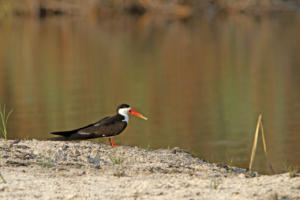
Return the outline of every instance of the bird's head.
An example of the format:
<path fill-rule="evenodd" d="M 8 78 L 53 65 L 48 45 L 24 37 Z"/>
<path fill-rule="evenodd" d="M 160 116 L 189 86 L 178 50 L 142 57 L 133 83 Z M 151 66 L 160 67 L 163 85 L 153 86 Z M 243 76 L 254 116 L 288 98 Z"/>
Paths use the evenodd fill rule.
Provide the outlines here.
<path fill-rule="evenodd" d="M 141 118 L 145 120 L 149 119 L 138 112 L 132 109 L 129 105 L 125 104 L 121 104 L 117 109 L 117 113 L 124 116 L 126 121 L 128 122 L 128 120 L 127 121 L 128 117 L 128 114 Z"/>

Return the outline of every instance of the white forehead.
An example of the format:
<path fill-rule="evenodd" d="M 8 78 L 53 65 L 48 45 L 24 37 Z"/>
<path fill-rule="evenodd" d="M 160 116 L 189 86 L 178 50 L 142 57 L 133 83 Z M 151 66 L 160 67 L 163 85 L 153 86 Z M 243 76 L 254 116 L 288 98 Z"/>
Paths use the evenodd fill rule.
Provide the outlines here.
<path fill-rule="evenodd" d="M 129 108 L 120 108 L 118 111 L 119 114 L 123 115 L 127 115 L 131 108 L 132 107 L 127 107 Z"/>

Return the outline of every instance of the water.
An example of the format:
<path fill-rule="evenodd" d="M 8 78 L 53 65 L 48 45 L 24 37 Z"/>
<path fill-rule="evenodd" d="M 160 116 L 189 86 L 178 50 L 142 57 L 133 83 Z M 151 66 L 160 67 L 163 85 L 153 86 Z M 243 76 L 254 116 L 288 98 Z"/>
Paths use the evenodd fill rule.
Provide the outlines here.
<path fill-rule="evenodd" d="M 226 163 L 246 168 L 248 166 L 258 113 L 263 113 L 263 122 L 270 159 L 276 171 L 283 171 L 288 166 L 300 166 L 300 89 L 300 55 L 300 18 L 296 15 L 283 14 L 279 16 L 258 17 L 238 16 L 225 16 L 214 19 L 204 18 L 186 21 L 166 21 L 148 18 L 127 18 L 97 21 L 75 19 L 49 18 L 41 21 L 28 18 L 16 18 L 0 21 L 0 102 L 14 111 L 8 123 L 8 138 L 31 138 L 44 139 L 52 136 L 48 132 L 76 128 L 97 121 L 103 117 L 115 114 L 116 107 L 122 103 L 127 103 L 150 119 L 146 121 L 132 117 L 126 131 L 114 139 L 116 144 L 155 148 L 171 148 L 177 146 L 209 161 Z M 262 148 L 262 144 L 259 140 L 254 169 L 264 173 L 269 173 Z M 97 139 L 98 142 L 107 143 L 106 139 Z"/>

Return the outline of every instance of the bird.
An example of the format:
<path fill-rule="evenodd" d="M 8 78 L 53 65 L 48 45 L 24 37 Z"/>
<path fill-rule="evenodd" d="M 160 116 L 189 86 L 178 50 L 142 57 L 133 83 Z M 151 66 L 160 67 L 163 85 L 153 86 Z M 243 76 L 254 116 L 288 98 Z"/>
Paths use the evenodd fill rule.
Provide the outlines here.
<path fill-rule="evenodd" d="M 118 146 L 114 144 L 113 137 L 120 134 L 127 127 L 129 120 L 129 115 L 131 115 L 147 120 L 149 119 L 130 107 L 128 104 L 122 104 L 117 107 L 117 114 L 113 116 L 108 117 L 104 117 L 104 118 L 94 123 L 73 130 L 63 131 L 52 132 L 50 134 L 62 136 L 58 137 L 51 138 L 51 140 L 80 140 L 96 138 L 103 137 L 108 137 L 111 146 L 114 147 Z"/>

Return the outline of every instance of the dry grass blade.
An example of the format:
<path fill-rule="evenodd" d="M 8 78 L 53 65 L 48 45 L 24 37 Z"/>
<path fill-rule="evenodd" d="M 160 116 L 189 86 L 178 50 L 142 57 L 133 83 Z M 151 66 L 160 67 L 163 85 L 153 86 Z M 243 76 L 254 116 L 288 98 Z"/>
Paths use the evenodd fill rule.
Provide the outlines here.
<path fill-rule="evenodd" d="M 6 117 L 6 124 L 8 122 L 8 118 L 9 118 L 13 111 L 14 110 L 10 110 Z"/>
<path fill-rule="evenodd" d="M 255 136 L 252 149 L 250 162 L 249 165 L 249 170 L 251 171 L 255 155 L 257 146 L 258 135 L 261 122 L 262 117 L 261 113 L 258 118 L 257 126 L 256 127 Z"/>
<path fill-rule="evenodd" d="M 262 140 L 265 154 L 268 164 L 269 167 L 273 174 L 275 173 L 275 172 L 268 157 L 267 149 L 265 140 L 264 131 L 262 123 L 262 121 L 260 121 L 260 124 L 262 136 Z"/>

